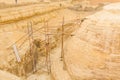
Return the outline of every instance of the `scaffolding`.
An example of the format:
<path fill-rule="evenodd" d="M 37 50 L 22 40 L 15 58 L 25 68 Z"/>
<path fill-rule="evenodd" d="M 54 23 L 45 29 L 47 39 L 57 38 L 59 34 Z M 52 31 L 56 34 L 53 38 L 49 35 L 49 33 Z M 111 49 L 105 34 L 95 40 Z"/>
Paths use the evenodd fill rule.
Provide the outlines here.
<path fill-rule="evenodd" d="M 44 26 L 43 26 L 36 30 L 33 30 L 33 25 L 32 21 L 28 22 L 27 25 L 27 36 L 26 34 L 24 35 L 12 45 L 12 46 L 22 40 L 22 41 L 24 41 L 19 45 L 18 46 L 18 50 L 21 50 L 24 43 L 28 40 L 29 42 L 29 51 L 31 56 L 32 62 L 32 68 L 33 72 L 37 71 L 36 64 L 37 66 L 37 62 L 38 54 L 35 53 L 33 49 L 36 48 L 33 42 L 34 42 L 34 34 L 39 31 L 41 34 L 37 36 L 40 37 L 40 35 L 44 35 L 45 37 L 44 42 L 45 40 L 45 53 L 46 57 L 45 55 L 46 60 L 45 61 L 45 66 L 46 64 L 48 74 L 52 73 L 51 72 L 51 61 L 50 57 L 51 57 L 50 53 L 51 49 L 50 51 L 51 47 L 51 43 L 50 45 L 51 41 L 50 42 L 51 38 L 50 40 L 52 34 L 52 36 L 57 35 L 60 33 L 50 33 L 50 30 L 55 29 L 59 29 L 57 28 L 50 28 L 48 24 L 48 20 L 47 22 L 44 18 Z M 60 34 L 60 38 L 59 38 L 61 46 L 61 57 L 60 57 L 61 59 L 59 60 L 63 61 L 63 69 L 66 69 L 66 67 L 64 53 L 64 36 L 67 35 L 74 36 L 74 35 L 66 33 L 65 32 L 65 27 L 64 29 L 65 25 L 65 19 L 63 16 L 61 26 L 59 28 L 61 29 Z M 43 28 L 44 32 L 45 33 L 41 33 L 40 30 L 42 30 Z M 21 39 L 25 39 L 23 40 Z"/>

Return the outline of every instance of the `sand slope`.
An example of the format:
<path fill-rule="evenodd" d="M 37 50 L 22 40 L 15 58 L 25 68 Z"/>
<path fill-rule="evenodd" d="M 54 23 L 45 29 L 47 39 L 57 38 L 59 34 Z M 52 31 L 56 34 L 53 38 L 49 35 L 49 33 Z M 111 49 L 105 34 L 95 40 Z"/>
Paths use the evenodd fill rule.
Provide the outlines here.
<path fill-rule="evenodd" d="M 77 80 L 94 80 L 92 79 L 99 80 L 119 80 L 120 78 L 120 56 L 120 25 L 119 27 L 120 19 L 120 13 L 117 14 L 110 11 L 104 10 L 99 12 L 98 12 L 93 15 L 87 17 L 84 21 L 79 29 L 74 32 L 75 35 L 69 39 L 65 45 L 65 60 L 68 70 L 69 73 Z M 115 4 L 119 6 L 120 4 Z"/>

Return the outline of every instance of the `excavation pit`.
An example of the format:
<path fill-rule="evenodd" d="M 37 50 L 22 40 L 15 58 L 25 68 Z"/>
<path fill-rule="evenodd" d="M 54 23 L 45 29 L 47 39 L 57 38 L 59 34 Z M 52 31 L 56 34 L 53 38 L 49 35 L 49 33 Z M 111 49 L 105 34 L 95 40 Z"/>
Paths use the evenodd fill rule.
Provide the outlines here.
<path fill-rule="evenodd" d="M 29 41 L 27 37 L 28 37 L 27 34 L 19 32 L 3 32 L 5 33 L 0 33 L 0 38 L 3 38 L 0 41 L 0 56 L 3 56 L 0 59 L 0 61 L 3 63 L 0 63 L 0 69 L 6 71 L 7 71 L 14 74 L 18 76 L 24 76 L 28 73 L 33 72 L 33 67 L 34 69 L 35 65 L 33 65 L 34 60 L 35 60 L 33 56 L 33 52 L 35 54 L 37 54 L 35 45 L 32 46 L 32 52 L 30 52 L 30 46 Z M 16 53 L 14 48 L 13 47 L 13 46 L 17 48 L 16 49 L 17 53 Z M 20 39 L 20 37 L 23 37 L 24 35 L 25 37 Z M 17 59 L 19 58 L 20 60 Z"/>

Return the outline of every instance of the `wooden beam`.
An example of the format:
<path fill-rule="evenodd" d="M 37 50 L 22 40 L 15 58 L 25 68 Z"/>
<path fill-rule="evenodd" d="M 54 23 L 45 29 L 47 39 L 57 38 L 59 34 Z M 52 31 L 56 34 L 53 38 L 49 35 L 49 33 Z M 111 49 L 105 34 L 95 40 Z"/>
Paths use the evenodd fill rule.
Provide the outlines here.
<path fill-rule="evenodd" d="M 13 48 L 17 61 L 20 62 L 21 62 L 21 61 L 17 48 L 15 44 L 14 43 Z"/>

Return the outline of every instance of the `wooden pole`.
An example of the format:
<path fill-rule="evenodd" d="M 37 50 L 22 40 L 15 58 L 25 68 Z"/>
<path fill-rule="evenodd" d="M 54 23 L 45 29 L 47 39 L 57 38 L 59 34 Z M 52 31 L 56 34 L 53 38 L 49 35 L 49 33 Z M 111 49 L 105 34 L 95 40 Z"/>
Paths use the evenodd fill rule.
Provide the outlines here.
<path fill-rule="evenodd" d="M 61 37 L 61 60 L 65 59 L 64 58 L 64 18 L 63 16 L 62 28 L 61 32 L 62 30 Z"/>
<path fill-rule="evenodd" d="M 29 42 L 30 50 L 30 55 L 31 53 L 31 43 L 30 34 L 31 36 L 30 32 L 29 23 L 27 23 L 28 35 Z"/>
<path fill-rule="evenodd" d="M 17 61 L 20 62 L 21 62 L 21 59 L 18 52 L 16 45 L 14 43 L 13 48 Z"/>
<path fill-rule="evenodd" d="M 48 68 L 49 70 L 48 65 L 48 40 L 47 33 L 48 29 L 47 31 L 47 26 L 44 18 L 44 24 L 45 36 L 45 47 L 46 59 L 46 64 L 48 73 L 49 75 L 49 71 Z"/>
<path fill-rule="evenodd" d="M 33 31 L 32 22 L 30 22 L 30 26 L 31 38 L 31 42 L 32 52 L 33 64 L 33 72 L 37 71 L 36 70 L 36 60 L 35 56 L 36 56 L 35 52 L 35 48 L 33 44 L 34 39 L 33 36 Z M 33 52 L 33 50 L 34 50 L 34 51 Z"/>
<path fill-rule="evenodd" d="M 18 1 L 19 0 L 15 0 L 16 5 Z"/>
<path fill-rule="evenodd" d="M 47 61 L 47 53 L 48 55 L 47 50 L 47 32 L 45 18 L 44 20 L 44 26 L 45 38 L 45 50 L 46 62 L 45 60 L 46 66 L 48 64 Z"/>
<path fill-rule="evenodd" d="M 47 55 L 48 61 L 48 74 L 52 73 L 51 72 L 51 66 L 50 53 L 50 37 L 49 33 L 48 22 L 47 23 L 47 27 L 46 25 L 47 33 L 47 42 L 48 46 L 47 44 L 48 48 L 48 57 Z"/>
<path fill-rule="evenodd" d="M 45 32 L 45 45 L 46 57 L 46 63 L 48 74 L 52 73 L 51 72 L 51 67 L 50 54 L 50 45 L 49 47 L 50 43 L 50 36 L 48 32 L 49 32 L 48 26 L 48 22 L 44 22 L 44 24 L 45 30 L 44 28 Z"/>
<path fill-rule="evenodd" d="M 36 66 L 35 61 L 36 63 L 35 59 L 35 55 L 33 51 L 34 47 L 33 42 L 33 33 L 32 22 L 28 23 L 28 35 L 30 48 L 30 52 L 32 59 L 32 64 L 33 72 L 37 71 L 36 70 Z"/>

